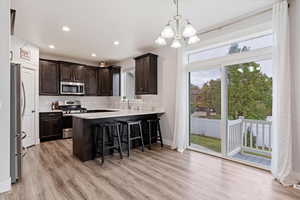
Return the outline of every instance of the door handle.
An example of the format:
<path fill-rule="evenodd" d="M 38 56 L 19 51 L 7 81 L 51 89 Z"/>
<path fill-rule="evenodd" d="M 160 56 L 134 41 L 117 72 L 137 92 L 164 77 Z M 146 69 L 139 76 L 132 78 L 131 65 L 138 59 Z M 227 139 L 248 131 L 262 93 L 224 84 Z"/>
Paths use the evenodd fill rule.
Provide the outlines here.
<path fill-rule="evenodd" d="M 32 113 L 35 113 L 37 111 L 33 110 L 32 109 Z"/>

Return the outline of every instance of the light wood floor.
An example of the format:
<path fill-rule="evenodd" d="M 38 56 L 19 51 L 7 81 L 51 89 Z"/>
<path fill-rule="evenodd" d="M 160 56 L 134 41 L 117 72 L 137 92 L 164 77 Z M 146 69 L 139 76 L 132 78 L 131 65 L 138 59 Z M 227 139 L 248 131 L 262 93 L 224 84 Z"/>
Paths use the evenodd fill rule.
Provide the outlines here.
<path fill-rule="evenodd" d="M 183 200 L 181 199 L 210 200 L 224 199 L 251 200 L 277 200 L 300 199 L 300 193 L 293 189 L 283 187 L 272 179 L 271 175 L 267 172 L 217 158 L 195 152 L 187 151 L 183 154 L 167 149 L 162 150 L 158 147 L 151 151 L 147 150 L 143 153 L 136 149 L 129 160 L 126 156 L 121 162 L 117 155 L 107 158 L 102 168 L 96 161 L 90 161 L 83 164 L 72 156 L 72 140 L 60 140 L 46 143 L 30 148 L 24 162 L 24 177 L 21 183 L 14 185 L 11 192 L 1 195 L 0 199 L 16 199 L 37 200 L 52 199 L 59 200 L 70 199 L 74 200 L 87 199 L 97 200 L 124 199 L 137 200 L 150 199 L 162 199 Z"/>

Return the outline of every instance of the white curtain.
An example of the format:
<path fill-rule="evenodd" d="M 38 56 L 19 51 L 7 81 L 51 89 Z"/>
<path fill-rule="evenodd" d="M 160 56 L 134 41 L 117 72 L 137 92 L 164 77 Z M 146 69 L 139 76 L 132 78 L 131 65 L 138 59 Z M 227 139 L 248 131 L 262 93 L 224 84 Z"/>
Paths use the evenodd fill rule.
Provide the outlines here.
<path fill-rule="evenodd" d="M 287 0 L 284 0 L 277 3 L 273 6 L 273 25 L 274 39 L 273 62 L 273 114 L 272 131 L 273 137 L 272 146 L 273 144 L 272 153 L 272 174 L 278 181 L 285 185 L 291 185 L 297 181 L 293 179 L 292 172 L 292 128 L 291 87 L 292 78 L 291 74 L 290 55 L 289 26 L 288 5 Z"/>
<path fill-rule="evenodd" d="M 188 121 L 187 123 L 188 117 L 188 86 L 187 84 L 188 78 L 187 74 L 183 60 L 183 49 L 179 49 L 178 51 L 177 49 L 177 68 L 176 89 L 176 94 L 175 121 L 174 134 L 173 143 L 172 147 L 176 149 L 180 152 L 182 152 L 186 149 L 188 142 L 188 125 L 187 127 Z"/>

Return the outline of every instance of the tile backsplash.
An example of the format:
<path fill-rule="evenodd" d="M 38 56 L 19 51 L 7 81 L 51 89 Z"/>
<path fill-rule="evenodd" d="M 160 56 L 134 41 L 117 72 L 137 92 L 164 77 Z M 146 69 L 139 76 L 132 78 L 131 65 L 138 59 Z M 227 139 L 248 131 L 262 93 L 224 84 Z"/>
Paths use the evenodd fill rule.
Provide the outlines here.
<path fill-rule="evenodd" d="M 81 101 L 82 107 L 89 109 L 95 109 L 106 108 L 110 108 L 111 106 L 111 104 L 109 100 L 109 97 L 92 97 L 84 96 L 86 97 L 78 96 L 40 96 L 39 99 L 39 111 L 42 112 L 46 112 L 51 110 L 51 103 L 57 101 L 73 100 L 77 100 Z"/>
<path fill-rule="evenodd" d="M 47 112 L 51 110 L 51 103 L 57 101 L 73 100 L 77 100 L 81 101 L 82 107 L 89 109 L 113 108 L 120 109 L 127 109 L 127 103 L 121 102 L 121 97 L 117 96 L 109 97 L 104 97 L 72 96 L 40 96 L 39 99 L 39 111 L 42 112 Z M 139 99 L 135 100 L 130 100 L 130 105 L 132 109 L 139 110 L 145 110 L 149 111 L 154 110 L 161 109 L 160 105 L 160 99 L 158 95 L 142 95 L 144 96 L 139 96 Z"/>

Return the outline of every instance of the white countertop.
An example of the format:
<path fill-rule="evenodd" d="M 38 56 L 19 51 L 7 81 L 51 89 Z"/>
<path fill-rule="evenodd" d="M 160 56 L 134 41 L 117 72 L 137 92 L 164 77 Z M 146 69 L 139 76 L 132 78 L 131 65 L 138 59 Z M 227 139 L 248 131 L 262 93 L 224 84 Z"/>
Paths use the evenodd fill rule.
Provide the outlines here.
<path fill-rule="evenodd" d="M 75 114 L 71 114 L 71 116 L 83 119 L 93 119 L 110 118 L 119 117 L 134 116 L 141 115 L 158 114 L 162 114 L 165 112 L 162 110 L 147 111 L 141 110 L 117 110 L 119 111 L 109 112 L 93 113 Z"/>

